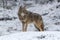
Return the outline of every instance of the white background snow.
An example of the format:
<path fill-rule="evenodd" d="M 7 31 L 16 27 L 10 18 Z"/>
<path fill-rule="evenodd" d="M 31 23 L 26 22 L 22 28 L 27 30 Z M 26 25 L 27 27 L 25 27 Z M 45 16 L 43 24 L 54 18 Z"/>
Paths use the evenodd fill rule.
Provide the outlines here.
<path fill-rule="evenodd" d="M 17 13 L 18 13 L 19 6 L 22 5 L 23 5 L 21 0 L 16 2 L 17 5 L 12 7 L 12 9 L 6 9 L 2 7 L 0 7 L 0 40 L 60 40 L 60 31 L 59 33 L 60 29 L 60 3 L 55 1 L 51 3 L 41 4 L 35 4 L 34 1 L 29 1 L 25 3 L 32 3 L 32 5 L 31 6 L 27 6 L 27 8 L 25 8 L 29 11 L 34 12 L 32 13 L 37 13 L 41 15 L 43 19 L 44 25 L 44 30 L 45 28 L 44 32 L 40 32 L 34 27 L 33 23 L 29 24 L 28 27 L 27 32 L 23 32 L 21 31 L 22 29 L 22 24 L 18 17 Z M 1 20 L 1 18 L 10 18 L 13 20 L 6 20 L 8 19 Z M 15 19 L 13 18 L 16 17 Z M 9 3 L 8 5 L 10 5 Z"/>

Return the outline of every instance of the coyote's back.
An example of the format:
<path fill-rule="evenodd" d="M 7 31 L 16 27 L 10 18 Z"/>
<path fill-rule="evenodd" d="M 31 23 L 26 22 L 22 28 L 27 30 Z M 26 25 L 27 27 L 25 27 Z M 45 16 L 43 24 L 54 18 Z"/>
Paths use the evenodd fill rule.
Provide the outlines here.
<path fill-rule="evenodd" d="M 44 26 L 43 21 L 41 15 L 37 14 L 38 13 L 33 13 L 29 11 L 26 10 L 25 7 L 20 6 L 18 13 L 18 16 L 22 23 L 22 27 L 23 25 L 22 30 L 23 31 L 27 31 L 27 27 L 29 23 L 33 23 L 35 26 L 35 27 L 39 29 L 39 31 L 44 31 Z"/>

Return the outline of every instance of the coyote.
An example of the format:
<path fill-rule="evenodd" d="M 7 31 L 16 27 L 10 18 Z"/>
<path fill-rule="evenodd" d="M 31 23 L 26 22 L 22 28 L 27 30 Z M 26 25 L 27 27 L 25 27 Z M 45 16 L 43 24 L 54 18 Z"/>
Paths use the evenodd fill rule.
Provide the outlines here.
<path fill-rule="evenodd" d="M 22 24 L 23 28 L 22 26 L 22 31 L 27 31 L 27 27 L 29 23 L 33 23 L 35 26 L 35 27 L 39 29 L 39 31 L 44 31 L 44 26 L 43 21 L 41 15 L 37 14 L 38 13 L 33 13 L 29 11 L 27 11 L 25 7 L 20 6 L 18 13 L 19 20 L 21 20 Z"/>

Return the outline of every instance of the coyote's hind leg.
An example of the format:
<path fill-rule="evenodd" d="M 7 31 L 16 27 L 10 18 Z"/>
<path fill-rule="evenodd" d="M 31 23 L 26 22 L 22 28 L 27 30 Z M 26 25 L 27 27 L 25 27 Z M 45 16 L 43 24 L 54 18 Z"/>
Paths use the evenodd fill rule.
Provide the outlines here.
<path fill-rule="evenodd" d="M 37 25 L 39 26 L 40 31 L 44 31 L 44 25 L 42 24 Z"/>
<path fill-rule="evenodd" d="M 44 31 L 44 25 L 41 23 L 37 23 L 35 24 L 36 26 L 39 30 L 40 31 Z"/>

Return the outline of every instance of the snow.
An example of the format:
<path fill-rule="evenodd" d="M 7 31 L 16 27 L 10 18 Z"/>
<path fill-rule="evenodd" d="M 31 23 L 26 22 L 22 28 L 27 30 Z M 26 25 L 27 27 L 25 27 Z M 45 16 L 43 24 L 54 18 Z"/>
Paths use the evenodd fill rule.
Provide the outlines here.
<path fill-rule="evenodd" d="M 17 3 L 18 5 L 14 7 L 11 8 L 13 9 L 2 9 L 4 8 L 0 7 L 0 18 L 7 18 L 7 17 L 12 19 L 13 20 L 9 20 L 3 19 L 5 20 L 0 20 L 0 40 L 60 40 L 60 35 L 59 37 L 60 33 L 59 30 L 60 32 L 60 5 L 59 7 L 60 3 L 54 2 L 52 4 L 48 3 L 49 4 L 42 4 L 44 5 L 40 4 L 42 5 L 38 4 L 34 4 L 30 7 L 27 7 L 27 10 L 30 11 L 34 13 L 40 14 L 42 16 L 44 24 L 44 30 L 45 28 L 44 32 L 40 32 L 35 28 L 33 23 L 30 23 L 28 26 L 27 32 L 23 32 L 21 31 L 22 29 L 22 24 L 18 17 L 17 12 L 18 14 L 19 5 L 17 1 Z M 16 17 L 16 19 L 13 18 Z M 19 2 L 22 3 L 21 1 Z M 24 4 L 20 4 L 22 5 Z"/>
<path fill-rule="evenodd" d="M 13 33 L 9 35 L 2 36 L 1 35 L 0 40 L 60 40 L 60 35 L 59 37 L 60 33 L 60 32 L 55 31 L 57 32 L 50 31 L 47 31 L 43 32 L 21 32 Z"/>
<path fill-rule="evenodd" d="M 59 11 L 60 9 L 59 10 L 57 9 L 55 10 L 56 5 L 57 5 L 60 4 L 60 3 L 56 3 L 56 4 L 54 2 L 53 4 L 49 4 L 45 5 L 47 4 L 40 6 L 41 5 L 36 5 L 38 6 L 28 8 L 27 10 L 37 13 L 41 15 L 45 14 L 47 11 L 48 15 L 44 16 L 43 17 L 42 15 L 45 26 L 48 26 L 50 28 L 53 27 L 54 24 L 53 23 L 57 21 L 53 20 L 52 21 L 53 16 L 57 14 L 56 10 L 57 11 Z M 17 24 L 22 24 L 18 22 L 20 22 L 18 18 L 18 15 L 16 13 L 18 12 L 17 8 L 18 9 L 17 7 L 15 8 L 12 10 L 4 10 L 3 13 L 1 11 L 1 16 L 3 17 L 17 17 L 17 19 L 16 20 L 8 21 L 0 21 L 2 23 L 0 25 L 4 27 L 4 26 L 7 27 L 17 27 L 22 26 Z M 50 10 L 50 8 L 54 8 L 52 9 L 53 11 Z M 55 27 L 54 30 L 56 30 Z M 59 14 L 59 12 L 57 13 Z M 47 8 L 46 9 L 46 7 L 47 7 Z M 9 16 L 7 16 L 7 15 L 8 15 Z M 59 21 L 59 20 L 58 19 L 58 21 Z M 19 26 L 16 26 L 17 25 Z M 32 26 L 33 26 L 33 25 L 32 24 Z M 50 26 L 51 26 L 52 27 L 50 27 Z M 30 29 L 31 31 L 31 28 Z M 35 28 L 34 27 L 34 29 L 35 29 Z M 52 30 L 52 29 L 51 28 L 51 30 Z M 58 16 L 58 15 L 57 15 L 57 16 Z"/>

